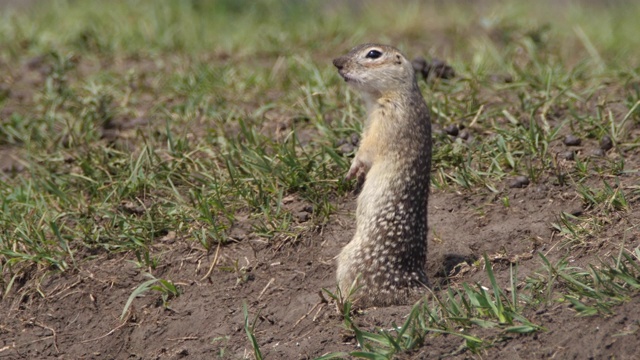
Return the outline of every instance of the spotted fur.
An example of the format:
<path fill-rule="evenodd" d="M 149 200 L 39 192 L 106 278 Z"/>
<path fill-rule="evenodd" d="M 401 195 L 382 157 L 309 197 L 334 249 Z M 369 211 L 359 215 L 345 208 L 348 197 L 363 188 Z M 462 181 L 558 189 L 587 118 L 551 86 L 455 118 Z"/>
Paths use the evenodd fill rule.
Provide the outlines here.
<path fill-rule="evenodd" d="M 402 53 L 393 47 L 375 44 L 363 44 L 352 49 L 347 55 L 337 58 L 333 62 L 346 82 L 361 93 L 365 101 L 368 113 L 361 142 L 347 177 L 357 176 L 365 179 L 358 201 L 356 215 L 356 232 L 353 239 L 344 247 L 338 257 L 337 281 L 344 295 L 355 289 L 355 299 L 360 306 L 381 306 L 405 303 L 412 292 L 428 284 L 425 268 L 427 252 L 427 209 L 429 189 L 431 157 L 431 129 L 429 111 L 418 86 L 412 65 Z M 373 50 L 383 54 L 376 58 L 366 57 Z"/>

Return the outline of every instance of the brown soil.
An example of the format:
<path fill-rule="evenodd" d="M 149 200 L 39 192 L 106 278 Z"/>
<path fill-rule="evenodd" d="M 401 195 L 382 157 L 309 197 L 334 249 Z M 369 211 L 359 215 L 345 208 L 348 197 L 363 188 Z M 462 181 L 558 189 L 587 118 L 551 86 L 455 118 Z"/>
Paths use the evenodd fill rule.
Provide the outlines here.
<path fill-rule="evenodd" d="M 159 242 L 156 249 L 163 252 L 162 268 L 155 271 L 156 276 L 171 279 L 179 285 L 183 293 L 164 308 L 158 295 L 151 292 L 135 301 L 124 322 L 119 319 L 131 291 L 148 278 L 131 262 L 125 262 L 116 254 L 102 254 L 78 265 L 77 269 L 43 278 L 38 289 L 42 295 L 30 294 L 6 300 L 0 312 L 3 320 L 0 329 L 0 358 L 137 358 L 253 358 L 252 349 L 244 329 L 243 305 L 247 306 L 262 353 L 268 359 L 304 359 L 316 357 L 328 352 L 357 350 L 355 342 L 343 328 L 341 315 L 319 295 L 322 288 L 334 289 L 334 258 L 353 233 L 354 196 L 339 200 L 344 203 L 325 228 L 303 237 L 297 244 L 275 249 L 239 228 L 234 229 L 235 236 L 245 240 L 220 248 L 217 267 L 208 278 L 203 279 L 215 255 L 205 256 L 171 233 Z M 490 194 L 433 194 L 430 209 L 432 228 L 437 240 L 430 239 L 429 276 L 436 285 L 443 280 L 442 275 L 457 264 L 479 258 L 485 252 L 492 256 L 497 277 L 505 280 L 509 270 L 501 259 L 518 257 L 521 277 L 541 266 L 535 251 L 546 252 L 557 244 L 549 225 L 560 211 L 570 211 L 580 207 L 579 201 L 563 199 L 563 189 L 540 190 L 536 185 L 523 189 L 509 189 L 513 205 L 507 210 Z M 533 335 L 510 336 L 486 351 L 487 358 L 631 358 L 637 354 L 640 338 L 640 314 L 635 310 L 640 298 L 636 296 L 629 302 L 615 309 L 615 316 L 580 318 L 565 305 L 553 305 L 528 315 L 535 322 L 550 330 Z M 435 358 L 448 355 L 461 359 L 475 357 L 468 353 L 457 353 L 462 340 L 444 335 L 426 339 L 424 348 L 398 357 L 405 359 Z M 363 328 L 386 327 L 393 322 L 400 323 L 409 311 L 409 305 L 368 310 L 354 319 Z M 487 282 L 485 272 L 473 267 L 453 281 Z M 637 246 L 640 240 L 634 236 L 632 246 Z"/>

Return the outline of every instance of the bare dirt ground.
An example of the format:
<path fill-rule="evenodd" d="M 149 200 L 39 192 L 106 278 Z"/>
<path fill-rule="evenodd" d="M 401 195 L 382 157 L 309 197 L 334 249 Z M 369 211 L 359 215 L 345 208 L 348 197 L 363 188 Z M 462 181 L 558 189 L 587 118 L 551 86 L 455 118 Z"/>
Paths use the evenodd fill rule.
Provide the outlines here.
<path fill-rule="evenodd" d="M 143 359 L 206 358 L 253 358 L 244 328 L 243 304 L 247 305 L 263 355 L 269 359 L 310 359 L 328 352 L 356 350 L 355 340 L 342 330 L 341 315 L 319 295 L 321 288 L 334 288 L 334 258 L 353 234 L 355 196 L 337 199 L 339 210 L 326 227 L 305 236 L 296 244 L 277 249 L 267 246 L 240 225 L 233 230 L 234 237 L 243 241 L 220 248 L 218 261 L 221 268 L 237 267 L 237 271 L 214 271 L 210 277 L 203 279 L 215 254 L 206 257 L 169 233 L 157 246 L 163 253 L 164 264 L 158 275 L 174 279 L 184 292 L 165 309 L 157 297 L 150 295 L 136 299 L 125 323 L 119 319 L 126 299 L 136 286 L 145 280 L 138 268 L 116 256 L 98 253 L 75 270 L 41 279 L 39 290 L 43 296 L 25 295 L 4 302 L 0 332 L 0 358 L 14 359 L 85 358 Z M 433 194 L 430 208 L 431 226 L 438 239 L 429 238 L 428 273 L 436 287 L 445 285 L 443 275 L 455 265 L 481 257 L 483 253 L 497 256 L 494 265 L 497 277 L 505 280 L 509 271 L 507 259 L 518 256 L 520 273 L 524 275 L 541 266 L 536 252 L 547 252 L 557 244 L 549 224 L 562 211 L 581 209 L 581 202 L 567 197 L 562 188 L 530 186 L 524 189 L 509 189 L 515 200 L 509 210 L 499 206 L 490 194 Z M 640 314 L 636 311 L 640 296 L 615 309 L 615 316 L 579 318 L 562 303 L 528 314 L 531 320 L 551 330 L 529 335 L 505 337 L 480 357 L 509 359 L 556 358 L 568 359 L 605 358 L 633 359 L 636 355 L 640 338 Z M 415 352 L 398 356 L 403 359 L 420 359 L 446 357 L 465 359 L 477 357 L 467 353 L 457 353 L 462 340 L 449 336 L 427 338 L 424 346 Z M 383 327 L 400 322 L 410 309 L 409 305 L 369 310 L 355 321 L 364 328 Z M 486 281 L 482 271 L 476 267 L 451 281 Z M 569 256 L 592 259 L 595 255 L 582 253 Z M 627 239 L 637 245 L 640 238 Z"/>

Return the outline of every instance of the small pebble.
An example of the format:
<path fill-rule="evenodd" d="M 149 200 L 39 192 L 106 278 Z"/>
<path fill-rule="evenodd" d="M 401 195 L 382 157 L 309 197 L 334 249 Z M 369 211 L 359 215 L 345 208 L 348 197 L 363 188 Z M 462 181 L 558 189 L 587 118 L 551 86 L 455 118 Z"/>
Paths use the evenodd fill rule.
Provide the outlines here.
<path fill-rule="evenodd" d="M 573 161 L 575 158 L 575 152 L 573 151 L 567 151 L 559 153 L 559 157 L 563 159 Z"/>
<path fill-rule="evenodd" d="M 452 124 L 445 127 L 444 130 L 446 133 L 452 136 L 456 136 L 459 134 L 459 130 L 457 126 L 454 124 Z"/>
<path fill-rule="evenodd" d="M 568 135 L 567 135 L 564 140 L 564 144 L 568 146 L 579 146 L 581 143 L 581 139 L 577 137 L 572 134 Z"/>
<path fill-rule="evenodd" d="M 300 209 L 301 212 L 313 213 L 313 206 L 311 205 L 302 205 Z"/>
<path fill-rule="evenodd" d="M 299 212 L 295 215 L 299 223 L 300 222 L 305 222 L 309 220 L 310 216 L 311 215 L 307 212 L 302 211 L 304 212 Z"/>
<path fill-rule="evenodd" d="M 450 79 L 455 77 L 455 72 L 453 68 L 445 62 L 441 60 L 437 59 L 433 59 L 430 65 L 430 72 L 432 72 L 435 77 L 445 79 Z"/>
<path fill-rule="evenodd" d="M 568 213 L 570 214 L 577 217 L 583 214 L 583 209 L 581 208 L 577 208 L 572 210 Z"/>
<path fill-rule="evenodd" d="M 600 142 L 600 147 L 603 151 L 607 151 L 613 148 L 613 143 L 611 138 L 607 135 L 603 136 Z"/>
<path fill-rule="evenodd" d="M 339 148 L 339 150 L 343 155 L 353 153 L 355 149 L 355 147 L 350 143 L 343 143 Z"/>
<path fill-rule="evenodd" d="M 600 148 L 593 150 L 593 156 L 600 157 L 604 157 L 606 155 L 604 150 Z"/>
<path fill-rule="evenodd" d="M 513 77 L 509 74 L 493 74 L 489 76 L 489 80 L 496 83 L 512 83 L 513 81 Z"/>
<path fill-rule="evenodd" d="M 230 238 L 239 241 L 243 240 L 247 237 L 248 233 L 243 229 L 237 227 L 233 227 L 235 228 L 232 228 L 228 235 L 229 237 Z"/>
<path fill-rule="evenodd" d="M 360 136 L 357 134 L 355 133 L 351 135 L 350 140 L 352 145 L 354 146 L 358 146 L 360 140 Z"/>
<path fill-rule="evenodd" d="M 412 61 L 412 65 L 416 73 L 417 74 L 421 74 L 426 81 L 430 76 L 433 78 L 451 79 L 451 78 L 455 77 L 455 71 L 450 65 L 443 61 L 438 59 L 433 59 L 431 63 L 427 61 L 422 57 L 417 57 Z"/>
<path fill-rule="evenodd" d="M 179 357 L 184 357 L 189 355 L 189 351 L 187 349 L 183 349 L 176 353 L 178 354 L 175 354 Z"/>
<path fill-rule="evenodd" d="M 416 73 L 422 73 L 423 71 L 427 66 L 427 61 L 422 57 L 417 57 L 412 61 L 412 65 Z"/>
<path fill-rule="evenodd" d="M 523 188 L 529 185 L 530 181 L 527 176 L 517 176 L 510 184 L 510 188 Z"/>
<path fill-rule="evenodd" d="M 465 129 L 461 131 L 460 132 L 458 136 L 460 139 L 465 140 L 469 139 L 469 134 L 468 130 Z"/>

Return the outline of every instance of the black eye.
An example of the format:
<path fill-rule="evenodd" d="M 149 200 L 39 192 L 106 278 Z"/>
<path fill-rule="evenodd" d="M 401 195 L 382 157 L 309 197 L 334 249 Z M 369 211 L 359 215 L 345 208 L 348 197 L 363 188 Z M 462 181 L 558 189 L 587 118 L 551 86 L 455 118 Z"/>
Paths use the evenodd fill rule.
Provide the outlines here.
<path fill-rule="evenodd" d="M 371 50 L 367 53 L 366 58 L 375 59 L 376 59 L 382 56 L 382 54 L 380 51 L 376 50 Z"/>

